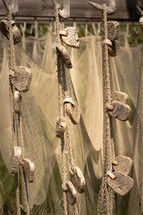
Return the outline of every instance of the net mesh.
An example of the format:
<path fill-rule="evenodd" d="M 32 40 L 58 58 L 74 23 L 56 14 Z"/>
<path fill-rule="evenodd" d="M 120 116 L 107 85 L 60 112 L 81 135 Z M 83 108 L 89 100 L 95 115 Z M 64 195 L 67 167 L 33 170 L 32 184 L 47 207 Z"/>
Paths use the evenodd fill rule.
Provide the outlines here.
<path fill-rule="evenodd" d="M 55 35 L 49 30 L 47 34 L 37 39 L 32 39 L 24 38 L 24 42 L 15 46 L 17 65 L 30 67 L 33 73 L 31 90 L 22 94 L 23 120 L 23 130 L 25 142 L 25 156 L 30 159 L 35 163 L 35 180 L 32 184 L 28 184 L 28 188 L 30 207 L 32 215 L 59 214 L 63 214 L 62 183 L 62 164 L 60 140 L 55 136 L 55 126 L 58 113 L 58 92 L 56 66 L 56 52 L 55 54 L 56 40 Z M 75 162 L 81 169 L 84 173 L 86 179 L 87 187 L 85 193 L 78 197 L 80 214 L 97 214 L 97 201 L 101 183 L 103 158 L 103 96 L 102 73 L 102 61 L 101 36 L 88 36 L 80 39 L 80 49 L 67 48 L 73 65 L 67 78 L 69 93 L 78 100 L 81 112 L 81 119 L 79 124 L 75 126 L 71 125 L 71 135 L 72 145 Z M 143 80 L 142 75 L 143 70 L 142 61 L 143 49 L 141 45 L 131 48 L 128 44 L 127 35 L 123 34 L 121 38 L 125 40 L 118 56 L 110 59 L 112 91 L 117 90 L 127 92 L 129 96 L 129 103 L 132 108 L 132 113 L 129 122 L 122 122 L 112 119 L 112 129 L 116 155 L 120 154 L 129 156 L 133 158 L 134 164 L 132 175 L 134 182 L 134 186 L 128 195 L 122 198 L 116 197 L 116 203 L 118 210 L 118 214 L 139 215 L 143 213 L 142 186 L 143 169 L 142 148 L 142 127 L 143 112 L 142 109 L 142 84 Z M 5 40 L 1 34 L 0 53 L 0 65 L 1 69 L 0 78 L 0 130 L 1 170 L 0 177 L 1 181 L 0 186 L 0 203 L 1 213 L 6 214 L 16 214 L 14 177 L 9 175 L 10 165 L 10 155 L 12 151 L 11 129 L 8 78 L 8 64 L 7 49 L 5 45 Z M 68 206 L 69 214 L 74 214 L 70 206 Z"/>

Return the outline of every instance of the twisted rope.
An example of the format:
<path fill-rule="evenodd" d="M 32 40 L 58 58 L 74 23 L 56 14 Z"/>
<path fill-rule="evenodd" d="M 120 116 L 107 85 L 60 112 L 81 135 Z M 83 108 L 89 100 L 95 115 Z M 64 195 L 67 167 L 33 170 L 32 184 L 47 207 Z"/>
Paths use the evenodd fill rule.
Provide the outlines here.
<path fill-rule="evenodd" d="M 8 16 L 9 30 L 9 53 L 10 57 L 9 55 L 10 59 L 10 69 L 13 70 L 14 70 L 16 65 L 15 60 L 15 54 L 14 43 L 13 39 L 12 26 L 12 7 L 10 4 L 8 7 L 9 11 Z"/>
<path fill-rule="evenodd" d="M 77 215 L 79 214 L 78 209 L 78 204 L 77 202 L 74 206 L 74 214 Z"/>
<path fill-rule="evenodd" d="M 74 161 L 72 147 L 71 139 L 70 134 L 70 121 L 68 116 L 66 112 L 66 108 L 64 105 L 64 112 L 67 122 L 67 126 L 65 135 L 68 148 L 69 159 L 71 164 L 71 167 L 75 166 L 74 165 Z M 68 94 L 66 76 L 65 65 L 63 61 L 62 62 L 63 79 L 63 84 L 62 82 L 63 88 L 63 93 L 65 98 L 69 96 Z"/>
<path fill-rule="evenodd" d="M 74 166 L 74 161 L 73 157 L 71 140 L 70 136 L 69 121 L 69 117 L 67 116 L 65 108 L 63 106 L 63 99 L 67 97 L 68 97 L 68 93 L 67 89 L 66 80 L 65 65 L 62 57 L 58 50 L 57 51 L 57 55 L 58 81 L 58 91 L 59 109 L 59 115 L 61 116 L 65 116 L 67 120 L 67 125 L 64 137 L 62 139 L 61 137 L 62 153 L 62 159 L 63 177 L 63 184 L 67 183 L 66 182 L 67 176 L 67 171 L 66 164 L 67 166 L 66 159 L 66 155 L 65 148 L 67 145 L 68 149 L 68 153 L 70 162 L 72 167 Z M 57 45 L 61 47 L 62 43 L 60 36 L 60 31 L 62 27 L 59 17 L 59 10 L 61 7 L 62 6 L 54 1 L 55 8 L 56 14 L 56 31 L 57 41 Z M 64 214 L 67 214 L 67 197 L 65 192 L 63 192 L 64 208 Z M 74 207 L 74 211 L 75 215 L 78 215 L 78 207 L 77 202 L 76 205 Z M 65 144 L 66 142 L 66 146 Z"/>
<path fill-rule="evenodd" d="M 23 166 L 22 168 L 22 179 L 23 187 L 24 199 L 24 203 L 26 207 L 26 215 L 30 215 L 29 199 L 28 192 L 27 181 L 26 177 Z M 19 131 L 20 143 L 22 151 L 22 157 L 23 159 L 25 155 L 24 148 L 25 143 L 24 143 L 23 128 L 22 117 L 22 113 L 23 112 L 19 113 L 19 122 L 18 127 Z"/>
<path fill-rule="evenodd" d="M 11 118 L 11 122 L 12 128 L 11 126 L 12 130 L 12 142 L 13 146 L 16 146 L 17 144 L 16 128 L 16 120 L 14 108 L 14 103 L 13 90 L 13 86 L 11 84 L 10 77 L 9 79 L 9 93 L 10 107 Z"/>
<path fill-rule="evenodd" d="M 14 71 L 16 63 L 15 62 L 15 52 L 13 39 L 12 26 L 12 7 L 10 4 L 8 7 L 8 17 L 9 35 L 8 49 L 9 53 L 9 66 L 12 71 Z M 11 83 L 10 77 L 9 79 L 9 90 L 10 108 L 11 115 L 12 131 L 12 142 L 13 146 L 16 146 L 17 144 L 17 136 L 16 131 L 17 117 L 15 115 L 14 106 L 14 102 L 13 91 L 15 90 Z M 19 173 L 17 173 L 16 175 L 15 173 L 15 177 L 16 193 L 16 199 L 17 215 L 20 215 L 21 213 L 20 203 L 19 192 Z"/>
<path fill-rule="evenodd" d="M 66 112 L 66 108 L 64 105 L 64 114 L 66 118 L 67 124 L 66 130 L 65 133 L 66 142 L 68 149 L 68 153 L 71 167 L 74 167 L 74 161 L 73 152 L 71 139 L 70 132 L 70 120 Z M 63 60 L 61 60 L 62 66 L 62 70 L 63 74 L 62 74 L 63 76 L 62 80 L 63 92 L 63 97 L 65 98 L 69 97 L 68 93 L 67 84 L 67 79 L 66 74 L 65 65 Z M 78 215 L 78 204 L 76 201 L 76 204 L 74 206 L 74 214 L 77 215 Z"/>
<path fill-rule="evenodd" d="M 62 84 L 63 80 L 62 72 L 61 55 L 59 51 L 57 49 L 57 67 L 58 85 L 58 102 L 59 112 L 59 116 L 64 116 L 63 103 L 63 88 Z M 62 162 L 63 180 L 63 184 L 65 184 L 67 179 L 67 170 L 66 166 L 67 164 L 66 160 L 65 143 L 64 137 L 62 137 L 61 140 L 62 158 Z M 59 10 L 61 6 L 59 6 L 61 5 L 56 3 L 55 6 L 56 25 L 56 30 L 57 42 L 58 46 L 61 45 L 61 41 L 59 31 L 60 33 L 61 28 L 61 24 L 59 18 Z M 65 192 L 63 190 L 63 201 L 64 215 L 66 215 L 68 214 L 67 205 L 67 196 Z"/>
<path fill-rule="evenodd" d="M 104 114 L 104 121 L 103 140 L 103 159 L 104 163 L 103 172 L 103 176 L 101 188 L 99 195 L 98 204 L 98 213 L 101 214 L 112 215 L 113 203 L 112 198 L 113 200 L 113 193 L 109 187 L 108 188 L 107 179 L 107 171 L 110 170 L 112 171 L 112 162 L 113 156 L 111 138 L 110 118 L 106 109 L 105 106 L 110 100 L 111 89 L 110 82 L 109 60 L 108 51 L 108 45 L 104 42 L 102 46 L 103 58 L 103 87 L 104 85 L 103 92 L 103 102 L 104 108 L 103 106 Z M 107 19 L 107 7 L 104 3 L 103 6 L 103 26 L 104 30 L 103 41 L 108 39 Z"/>
<path fill-rule="evenodd" d="M 62 164 L 63 178 L 63 184 L 65 185 L 67 179 L 67 175 L 66 160 L 66 155 L 65 146 L 64 137 L 61 138 L 62 150 Z M 65 215 L 69 214 L 67 212 L 67 197 L 65 192 L 63 192 L 63 204 L 64 208 L 63 206 L 64 210 L 64 215 Z"/>

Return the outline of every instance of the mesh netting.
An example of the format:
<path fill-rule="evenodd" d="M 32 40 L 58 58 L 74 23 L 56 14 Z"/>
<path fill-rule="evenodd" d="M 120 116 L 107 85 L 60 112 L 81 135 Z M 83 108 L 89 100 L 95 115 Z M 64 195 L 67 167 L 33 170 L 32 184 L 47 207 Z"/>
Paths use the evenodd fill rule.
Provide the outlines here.
<path fill-rule="evenodd" d="M 26 66 L 31 68 L 33 76 L 32 83 L 30 91 L 22 94 L 23 129 L 25 142 L 25 153 L 26 157 L 31 159 L 35 164 L 36 169 L 35 174 L 35 180 L 32 184 L 28 184 L 30 206 L 32 215 L 59 214 L 63 214 L 62 183 L 62 164 L 60 140 L 55 136 L 55 126 L 58 113 L 58 88 L 57 83 L 55 43 L 56 39 L 54 34 L 49 30 L 47 34 L 36 40 L 26 38 L 23 44 L 16 45 L 16 57 L 17 65 Z M 81 119 L 79 124 L 75 126 L 71 125 L 71 136 L 73 152 L 76 165 L 78 165 L 84 173 L 86 179 L 87 187 L 85 193 L 78 197 L 80 214 L 97 214 L 97 200 L 101 182 L 102 169 L 103 127 L 103 101 L 102 70 L 102 60 L 101 37 L 97 36 L 88 36 L 80 39 L 80 49 L 68 48 L 73 66 L 67 78 L 69 92 L 72 97 L 76 97 L 79 103 L 81 112 Z M 143 212 L 142 190 L 143 192 L 142 181 L 143 174 L 142 169 L 143 162 L 142 155 L 142 127 L 142 113 L 142 73 L 143 69 L 141 55 L 142 57 L 143 50 L 141 46 L 130 48 L 127 41 L 127 35 L 124 34 L 125 43 L 121 48 L 119 55 L 115 58 L 110 59 L 112 91 L 117 90 L 129 93 L 129 103 L 132 108 L 131 119 L 127 122 L 121 122 L 113 119 L 112 128 L 116 155 L 127 155 L 133 158 L 134 164 L 132 175 L 135 183 L 134 187 L 127 196 L 120 198 L 116 198 L 116 202 L 118 209 L 118 214 L 139 215 Z M 1 37 L 0 50 L 1 73 L 0 74 L 0 138 L 1 142 L 0 147 L 2 158 L 8 170 L 6 170 L 2 160 L 0 164 L 3 171 L 1 172 L 0 197 L 0 207 L 4 214 L 16 214 L 15 195 L 9 195 L 15 191 L 14 182 L 14 177 L 9 175 L 8 171 L 10 168 L 10 155 L 12 150 L 11 129 L 8 79 L 8 64 L 6 47 L 3 46 L 5 38 Z M 73 214 L 70 206 L 69 209 L 69 214 Z"/>

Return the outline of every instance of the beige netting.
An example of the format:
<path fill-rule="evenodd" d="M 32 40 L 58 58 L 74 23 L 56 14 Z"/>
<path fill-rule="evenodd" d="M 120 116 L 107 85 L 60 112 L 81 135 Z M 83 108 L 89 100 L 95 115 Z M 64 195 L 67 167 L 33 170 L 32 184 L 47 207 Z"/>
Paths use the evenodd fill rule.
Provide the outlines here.
<path fill-rule="evenodd" d="M 25 142 L 25 151 L 26 157 L 30 158 L 35 164 L 36 168 L 34 184 L 28 184 L 28 186 L 31 214 L 35 215 L 56 214 L 63 214 L 62 186 L 61 151 L 60 141 L 55 135 L 55 125 L 58 114 L 56 59 L 55 46 L 56 48 L 56 39 L 50 29 L 47 34 L 36 40 L 30 39 L 25 39 L 25 43 L 22 48 L 22 43 L 16 46 L 16 55 L 17 65 L 23 65 L 31 68 L 33 75 L 31 88 L 29 92 L 22 94 L 23 114 L 24 123 L 23 127 Z M 87 184 L 86 192 L 80 196 L 79 200 L 80 214 L 97 214 L 97 199 L 100 187 L 102 172 L 103 107 L 102 62 L 101 38 L 98 36 L 88 36 L 80 39 L 80 49 L 68 49 L 72 60 L 73 66 L 68 77 L 68 86 L 71 95 L 77 97 L 80 107 L 82 117 L 79 125 L 72 126 L 72 144 L 75 162 L 84 172 Z M 126 42 L 120 51 L 119 55 L 115 58 L 110 59 L 111 68 L 112 90 L 119 90 L 127 92 L 130 98 L 129 102 L 133 109 L 130 122 L 119 122 L 113 118 L 113 135 L 115 146 L 116 155 L 120 154 L 127 155 L 133 158 L 134 162 L 133 175 L 135 186 L 127 196 L 122 198 L 117 198 L 118 214 L 139 215 L 143 212 L 142 189 L 142 159 L 142 112 L 142 80 L 141 76 L 142 64 L 141 54 L 143 51 L 141 46 L 130 48 L 126 41 L 127 36 L 124 34 Z M 10 154 L 12 149 L 11 134 L 11 128 L 8 83 L 8 64 L 6 50 L 3 45 L 4 38 L 2 37 L 0 45 L 2 67 L 0 77 L 0 147 L 3 160 L 8 170 L 10 166 Z M 14 196 L 8 199 L 4 193 L 11 193 L 14 189 L 13 185 L 8 188 L 5 181 L 12 184 L 13 179 L 6 171 L 4 179 L 1 174 L 3 203 L 10 205 L 3 209 L 5 214 L 15 214 L 15 207 L 10 206 L 14 200 Z M 69 214 L 73 213 L 69 207 Z M 140 95 L 138 92 L 140 85 Z"/>

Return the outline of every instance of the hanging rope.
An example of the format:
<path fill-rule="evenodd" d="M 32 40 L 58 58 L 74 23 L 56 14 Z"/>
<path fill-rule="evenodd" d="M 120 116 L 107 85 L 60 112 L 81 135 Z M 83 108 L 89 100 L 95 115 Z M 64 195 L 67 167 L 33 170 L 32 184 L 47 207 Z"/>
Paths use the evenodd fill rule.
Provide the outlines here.
<path fill-rule="evenodd" d="M 23 188 L 24 198 L 24 202 L 26 209 L 26 214 L 29 215 L 30 215 L 29 199 L 28 194 L 27 180 L 26 177 L 23 166 L 22 169 L 22 180 Z M 19 114 L 19 120 L 18 129 L 20 130 L 18 130 L 20 141 L 19 139 L 22 150 L 22 158 L 26 157 L 25 156 L 24 147 L 25 144 L 24 143 L 23 131 L 22 118 L 22 110 Z"/>
<path fill-rule="evenodd" d="M 69 122 L 69 118 L 67 115 L 66 110 L 67 109 L 63 108 L 63 104 L 64 98 L 66 98 L 68 97 L 68 93 L 66 81 L 66 77 L 65 64 L 63 60 L 63 57 L 57 48 L 57 60 L 58 86 L 58 97 L 59 105 L 58 103 L 59 109 L 59 116 L 67 118 L 66 119 L 66 127 L 65 136 L 64 134 L 62 138 L 61 136 L 62 154 L 62 160 L 63 178 L 63 185 L 66 184 L 67 180 L 67 153 L 70 161 L 71 168 L 72 167 L 74 166 L 74 162 L 72 150 L 70 135 Z M 56 28 L 57 42 L 57 46 L 59 47 L 63 45 L 60 36 L 60 31 L 62 30 L 62 26 L 60 22 L 59 15 L 59 10 L 61 7 L 62 6 L 55 2 L 56 20 Z M 68 214 L 67 205 L 67 197 L 66 192 L 63 192 L 64 208 L 64 214 L 66 215 Z M 77 215 L 78 215 L 78 207 L 77 202 L 74 206 L 74 214 Z M 66 151 L 66 146 L 67 148 L 67 152 Z"/>
<path fill-rule="evenodd" d="M 12 7 L 10 4 L 8 7 L 8 16 L 9 34 L 9 44 L 8 48 L 9 54 L 9 66 L 12 71 L 14 71 L 16 63 L 15 62 L 15 54 L 13 38 L 12 27 Z M 9 89 L 10 107 L 11 114 L 12 130 L 12 138 L 13 146 L 17 146 L 18 145 L 17 142 L 16 128 L 17 122 L 17 117 L 15 116 L 14 107 L 14 99 L 13 94 L 15 89 L 14 88 L 11 83 L 10 77 L 9 79 Z M 17 215 L 20 215 L 21 213 L 20 204 L 19 193 L 19 171 L 16 175 L 15 173 L 15 177 L 16 193 L 16 199 Z"/>
<path fill-rule="evenodd" d="M 102 47 L 103 55 L 103 98 L 104 121 L 103 141 L 103 159 L 104 163 L 103 170 L 103 176 L 101 188 L 99 195 L 98 204 L 98 213 L 103 215 L 112 215 L 113 208 L 113 204 L 112 200 L 113 196 L 113 192 L 111 190 L 108 186 L 107 181 L 107 171 L 112 171 L 112 165 L 113 153 L 111 139 L 110 117 L 109 116 L 106 109 L 106 103 L 109 103 L 110 99 L 111 90 L 110 83 L 109 61 L 108 50 L 108 46 L 106 42 L 108 39 L 107 20 L 107 7 L 104 3 L 103 8 L 103 29 L 104 27 L 103 33 L 104 31 L 103 38 L 103 43 Z"/>
<path fill-rule="evenodd" d="M 73 157 L 72 146 L 70 134 L 70 120 L 66 112 L 66 110 L 64 107 L 64 112 L 66 117 L 67 123 L 66 134 L 66 138 L 69 155 L 69 158 L 71 166 L 72 167 L 74 167 L 74 161 Z M 68 98 L 69 97 L 67 87 L 67 83 L 66 79 L 67 80 L 66 76 L 65 65 L 63 61 L 62 62 L 63 79 L 63 84 L 62 82 L 63 88 L 63 92 L 64 98 Z"/>
<path fill-rule="evenodd" d="M 73 153 L 71 140 L 70 133 L 70 120 L 66 112 L 66 109 L 64 105 L 64 114 L 66 118 L 67 124 L 66 130 L 65 133 L 66 143 L 67 145 L 69 158 L 71 167 L 74 167 L 74 162 Z M 62 65 L 62 70 L 63 74 L 61 75 L 63 75 L 62 80 L 63 97 L 66 98 L 70 97 L 69 96 L 68 94 L 67 83 L 67 79 L 66 75 L 68 71 L 66 71 L 65 66 L 65 64 L 63 60 L 61 61 Z M 74 206 L 74 214 L 77 215 L 78 215 L 78 203 L 76 202 Z"/>
<path fill-rule="evenodd" d="M 58 85 L 58 100 L 59 112 L 59 116 L 63 117 L 64 116 L 63 109 L 63 97 L 62 80 L 62 76 L 61 59 L 60 53 L 57 49 L 57 67 Z M 62 162 L 63 178 L 63 184 L 65 184 L 67 179 L 67 170 L 66 166 L 67 164 L 66 159 L 65 144 L 64 135 L 61 139 L 62 158 Z M 61 30 L 61 26 L 59 18 L 59 13 L 60 5 L 58 4 L 55 5 L 56 24 L 56 28 L 57 44 L 60 45 L 61 45 L 61 42 L 59 32 Z M 67 197 L 65 192 L 63 190 L 63 201 L 64 215 L 66 215 L 68 214 L 67 207 Z"/>
<path fill-rule="evenodd" d="M 9 80 L 9 87 L 10 105 L 11 112 L 12 130 L 12 134 L 13 146 L 17 146 L 18 145 L 18 141 L 21 146 L 22 150 L 22 159 L 24 156 L 24 143 L 22 127 L 22 120 L 21 113 L 20 113 L 17 115 L 14 110 L 14 95 L 15 87 L 12 85 L 11 80 L 10 78 Z M 15 56 L 15 51 L 13 38 L 12 27 L 12 7 L 10 4 L 8 7 L 9 11 L 8 14 L 9 32 L 9 66 L 13 73 L 15 70 L 16 65 Z M 25 175 L 24 170 L 22 170 L 23 187 L 24 191 L 24 199 L 26 207 L 26 211 L 27 215 L 30 215 L 30 212 L 28 198 L 27 181 Z M 19 215 L 21 214 L 20 203 L 19 194 L 20 196 L 19 185 L 19 171 L 16 175 L 15 173 L 16 192 L 16 199 L 17 211 L 17 215 Z"/>

